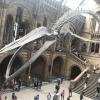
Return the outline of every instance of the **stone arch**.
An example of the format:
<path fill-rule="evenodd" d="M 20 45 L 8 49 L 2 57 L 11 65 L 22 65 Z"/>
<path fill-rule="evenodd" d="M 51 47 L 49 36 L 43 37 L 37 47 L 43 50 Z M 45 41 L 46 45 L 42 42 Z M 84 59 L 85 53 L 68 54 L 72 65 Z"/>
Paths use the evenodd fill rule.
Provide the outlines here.
<path fill-rule="evenodd" d="M 22 21 L 19 26 L 19 36 L 23 36 L 29 32 L 30 30 L 30 24 L 28 20 L 24 20 L 26 21 Z"/>
<path fill-rule="evenodd" d="M 12 56 L 13 55 L 8 55 L 8 56 L 4 58 L 2 62 L 0 64 L 0 77 L 3 82 L 5 79 L 5 77 L 7 66 Z M 16 56 L 16 57 L 12 65 L 12 67 L 10 71 L 10 75 L 15 72 L 23 65 L 23 61 L 21 56 L 20 55 Z M 21 75 L 17 76 L 20 77 L 20 76 Z"/>
<path fill-rule="evenodd" d="M 22 3 L 24 2 L 20 2 L 14 1 L 15 2 L 10 1 L 8 4 L 7 9 L 8 13 L 10 11 L 11 14 L 13 11 L 13 10 L 10 9 L 14 8 L 14 13 L 15 12 L 17 13 L 14 14 L 13 14 L 15 18 L 14 17 L 15 20 L 18 24 L 18 31 L 20 31 L 21 34 L 23 29 L 22 30 L 23 23 L 26 29 L 27 28 L 25 31 L 27 34 L 32 28 L 33 22 L 32 24 L 33 19 L 32 12 L 31 14 L 32 9 L 27 6 L 27 2 L 25 6 L 25 4 Z M 18 34 L 19 32 L 17 32 L 17 36 Z M 14 15 L 16 14 L 16 16 Z M 18 36 L 17 38 L 19 38 Z"/>
<path fill-rule="evenodd" d="M 32 12 L 31 14 L 32 9 L 31 9 L 27 6 L 22 3 L 24 2 L 20 3 L 22 2 L 18 2 L 14 1 L 15 2 L 10 1 L 8 4 L 8 8 L 12 6 L 15 6 L 20 7 L 27 10 L 29 15 L 30 15 L 30 19 L 32 19 Z"/>
<path fill-rule="evenodd" d="M 71 69 L 70 73 L 71 71 L 70 76 L 70 78 L 71 80 L 76 78 L 81 72 L 81 70 L 79 66 L 77 65 L 72 65 Z"/>
<path fill-rule="evenodd" d="M 37 77 L 39 79 L 44 79 L 45 73 L 46 64 L 46 60 L 44 56 L 39 56 L 36 60 L 36 61 L 31 64 L 31 67 L 30 74 L 32 78 L 35 77 Z"/>
<path fill-rule="evenodd" d="M 57 56 L 53 61 L 52 74 L 54 76 L 60 76 L 61 74 L 61 70 L 64 64 L 63 58 L 61 56 Z"/>
<path fill-rule="evenodd" d="M 9 13 L 6 17 L 5 25 L 4 29 L 3 40 L 4 40 L 3 43 L 6 44 L 7 44 L 13 41 L 13 27 L 14 23 L 13 20 L 13 16 L 10 14 Z"/>
<path fill-rule="evenodd" d="M 23 8 L 22 7 L 18 7 L 17 10 L 16 17 L 16 21 L 19 25 L 22 21 L 23 13 Z"/>
<path fill-rule="evenodd" d="M 80 49 L 79 48 L 79 43 L 80 43 L 79 39 L 75 38 L 74 38 L 71 43 L 71 50 L 75 49 L 76 50 Z"/>

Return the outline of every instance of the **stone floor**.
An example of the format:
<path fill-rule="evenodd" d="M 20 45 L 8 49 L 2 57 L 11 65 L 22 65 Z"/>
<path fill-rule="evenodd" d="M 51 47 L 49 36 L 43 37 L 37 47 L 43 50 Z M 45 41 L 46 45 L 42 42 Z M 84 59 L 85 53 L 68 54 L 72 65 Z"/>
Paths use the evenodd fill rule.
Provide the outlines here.
<path fill-rule="evenodd" d="M 44 85 L 40 91 L 38 89 L 38 91 L 34 89 L 30 88 L 20 90 L 22 91 L 16 92 L 15 92 L 18 99 L 16 100 L 34 100 L 34 95 L 35 97 L 38 93 L 39 95 L 39 100 L 47 100 L 47 96 L 48 92 L 50 92 L 52 96 L 52 99 L 54 94 L 56 94 L 54 92 L 56 83 L 51 83 L 53 84 Z M 62 85 L 61 83 L 60 89 L 60 93 L 59 91 L 60 94 L 63 89 L 65 90 L 65 100 L 67 100 L 68 94 L 68 90 L 69 82 L 68 81 L 64 81 Z M 7 96 L 7 100 L 11 100 L 11 96 L 12 92 L 8 93 L 6 93 L 2 95 L 2 100 L 4 100 L 4 97 Z M 72 95 L 71 100 L 79 100 L 79 94 L 73 93 L 73 97 Z M 86 97 L 84 97 L 84 100 L 93 100 Z"/>

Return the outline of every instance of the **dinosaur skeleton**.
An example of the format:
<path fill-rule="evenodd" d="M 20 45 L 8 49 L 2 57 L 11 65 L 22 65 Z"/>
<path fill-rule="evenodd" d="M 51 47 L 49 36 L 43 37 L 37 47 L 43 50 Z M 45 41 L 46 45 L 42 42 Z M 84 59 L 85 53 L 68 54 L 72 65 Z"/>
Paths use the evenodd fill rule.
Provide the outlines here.
<path fill-rule="evenodd" d="M 78 34 L 82 32 L 82 28 L 84 24 L 85 20 L 85 16 L 81 15 L 84 13 L 89 14 L 95 18 L 99 24 L 100 26 L 99 15 L 97 15 L 97 14 L 90 11 L 68 11 L 70 12 L 66 12 L 54 25 L 51 30 L 53 31 L 50 33 L 48 32 L 46 27 L 43 27 L 37 28 L 33 30 L 29 33 L 21 38 L 16 40 L 13 42 L 12 42 L 1 49 L 0 48 L 0 53 L 4 53 L 8 51 L 12 50 L 16 48 L 18 48 L 17 50 L 12 57 L 7 67 L 6 74 L 6 81 L 8 81 L 20 74 L 22 71 L 29 67 L 29 65 L 35 61 L 41 54 L 53 44 L 60 38 L 61 38 L 61 34 L 65 36 L 68 34 L 66 33 L 68 33 L 75 37 L 85 41 L 93 42 L 97 43 L 100 42 L 100 41 L 98 41 L 87 39 L 78 35 Z M 54 37 L 54 40 L 50 40 L 45 42 L 42 47 L 38 50 L 36 52 L 29 60 L 30 61 L 28 61 L 15 72 L 13 74 L 9 75 L 12 64 L 16 56 L 22 49 L 28 45 L 29 45 L 34 41 L 44 36 L 51 37 L 51 36 Z M 67 25 L 66 29 L 62 33 L 62 29 L 65 24 Z"/>

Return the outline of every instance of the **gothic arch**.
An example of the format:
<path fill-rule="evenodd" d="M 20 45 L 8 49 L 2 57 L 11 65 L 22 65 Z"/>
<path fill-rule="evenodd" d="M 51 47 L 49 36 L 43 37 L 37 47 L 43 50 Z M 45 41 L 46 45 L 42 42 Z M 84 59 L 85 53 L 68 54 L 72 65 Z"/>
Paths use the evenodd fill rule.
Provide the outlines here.
<path fill-rule="evenodd" d="M 35 77 L 39 78 L 40 79 L 44 79 L 45 74 L 46 62 L 46 58 L 43 56 L 39 56 L 41 57 L 38 57 L 36 61 L 31 64 L 31 67 L 30 74 L 32 78 Z"/>
<path fill-rule="evenodd" d="M 3 82 L 5 79 L 5 77 L 7 66 L 12 56 L 13 55 L 8 55 L 8 56 L 4 58 L 2 62 L 0 64 L 0 77 Z M 23 62 L 22 57 L 18 55 L 15 59 L 12 65 L 12 67 L 10 71 L 10 74 L 14 73 L 14 72 L 20 68 L 23 64 Z M 20 75 L 19 74 L 19 76 L 20 76 Z"/>
<path fill-rule="evenodd" d="M 13 41 L 13 27 L 14 23 L 13 20 L 13 16 L 10 14 L 9 13 L 6 17 L 5 26 L 4 28 L 3 41 L 4 44 L 7 44 Z"/>
<path fill-rule="evenodd" d="M 57 56 L 53 61 L 52 74 L 54 76 L 60 76 L 61 74 L 61 70 L 64 64 L 63 58 L 61 56 Z"/>
<path fill-rule="evenodd" d="M 80 43 L 79 39 L 75 38 L 74 38 L 71 43 L 71 50 L 76 49 L 74 50 L 78 50 L 79 49 L 79 45 Z"/>
<path fill-rule="evenodd" d="M 70 72 L 70 78 L 71 80 L 76 78 L 81 72 L 81 70 L 79 66 L 77 65 L 72 65 Z"/>

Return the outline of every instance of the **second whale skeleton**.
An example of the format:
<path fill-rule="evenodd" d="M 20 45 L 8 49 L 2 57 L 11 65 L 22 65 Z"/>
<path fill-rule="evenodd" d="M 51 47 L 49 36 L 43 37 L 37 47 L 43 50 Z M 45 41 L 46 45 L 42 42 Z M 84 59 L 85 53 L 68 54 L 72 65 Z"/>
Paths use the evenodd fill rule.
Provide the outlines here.
<path fill-rule="evenodd" d="M 67 12 L 59 19 L 58 20 L 54 25 L 51 30 L 53 31 L 50 34 L 48 31 L 46 27 L 43 27 L 37 28 L 33 30 L 26 35 L 21 38 L 16 40 L 13 42 L 12 42 L 4 47 L 0 49 L 0 53 L 4 53 L 8 51 L 12 50 L 16 48 L 18 48 L 14 54 L 9 62 L 8 67 L 7 65 L 6 76 L 5 74 L 6 81 L 8 81 L 19 75 L 22 71 L 29 67 L 29 65 L 33 63 L 42 53 L 52 45 L 58 41 L 61 33 L 62 34 L 62 35 L 67 36 L 67 34 L 70 34 L 75 37 L 80 39 L 81 40 L 88 42 L 100 43 L 100 41 L 91 40 L 80 36 L 77 34 L 81 33 L 82 28 L 83 24 L 84 26 L 85 16 L 82 15 L 83 13 L 91 15 L 98 23 L 100 25 L 99 15 L 93 12 L 89 11 L 71 11 Z M 40 39 L 41 37 L 45 37 L 43 36 L 51 37 L 55 38 L 52 40 L 46 41 L 40 49 L 36 51 L 36 52 L 30 59 L 15 72 L 13 74 L 9 75 L 10 73 L 11 67 L 14 60 L 16 56 L 22 49 L 28 45 L 29 45 L 35 41 L 36 39 Z M 69 27 L 66 27 L 66 31 L 63 32 L 65 33 L 62 33 L 60 31 L 65 24 Z"/>

